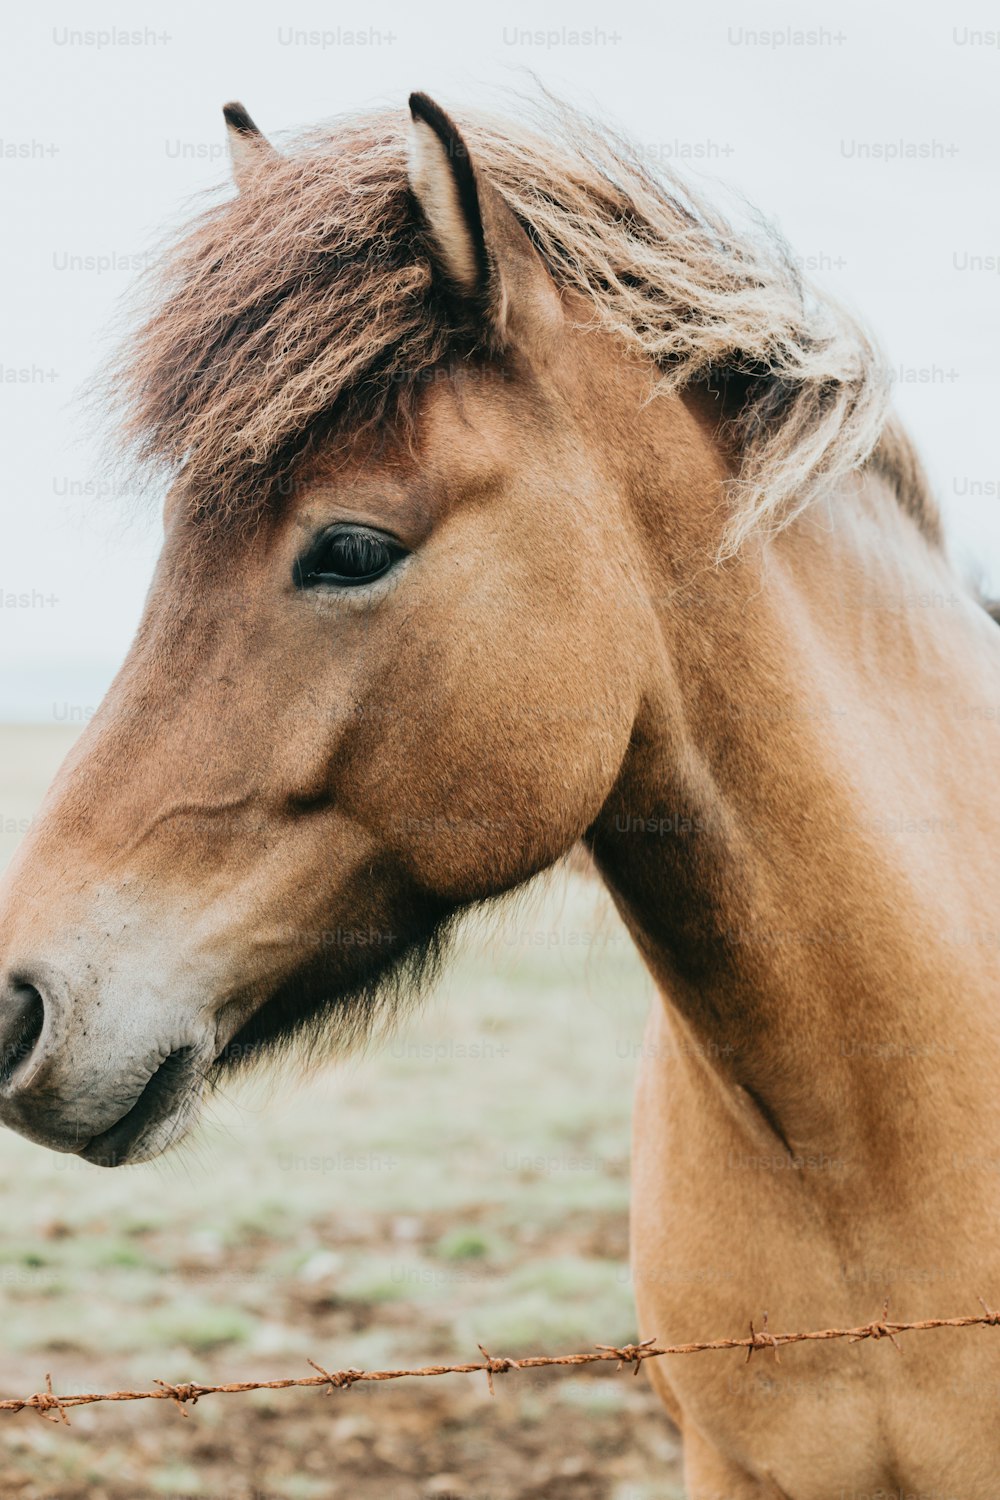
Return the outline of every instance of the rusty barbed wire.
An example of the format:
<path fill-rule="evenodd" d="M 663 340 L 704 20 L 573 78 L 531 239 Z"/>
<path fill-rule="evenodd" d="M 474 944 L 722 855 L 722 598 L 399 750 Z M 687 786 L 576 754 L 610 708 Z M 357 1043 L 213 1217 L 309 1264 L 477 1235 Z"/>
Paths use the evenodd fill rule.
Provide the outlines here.
<path fill-rule="evenodd" d="M 350 1368 L 332 1372 L 309 1358 L 315 1375 L 213 1384 L 154 1380 L 154 1389 L 59 1395 L 52 1390 L 51 1374 L 46 1374 L 46 1390 L 24 1398 L 0 1399 L 0 1411 L 34 1410 L 47 1420 L 69 1424 L 67 1409 L 96 1403 L 147 1400 L 171 1400 L 186 1417 L 186 1407 L 209 1395 L 325 1386 L 328 1395 L 337 1389 L 347 1389 L 355 1383 L 478 1373 L 486 1375 L 490 1395 L 494 1395 L 494 1376 L 514 1370 L 577 1366 L 616 1361 L 616 1372 L 629 1365 L 637 1376 L 643 1361 L 667 1356 L 726 1350 L 746 1349 L 746 1363 L 757 1350 L 771 1350 L 777 1362 L 780 1348 L 798 1343 L 846 1339 L 850 1342 L 888 1338 L 901 1353 L 896 1335 L 940 1328 L 965 1328 L 975 1326 L 1000 1326 L 1000 1315 L 979 1298 L 982 1314 L 901 1322 L 888 1319 L 888 1298 L 883 1305 L 881 1318 L 859 1327 L 787 1333 L 771 1332 L 766 1311 L 759 1331 L 750 1320 L 747 1336 L 659 1346 L 654 1338 L 621 1346 L 596 1344 L 594 1350 L 562 1355 L 540 1355 L 520 1357 L 494 1357 L 480 1344 L 481 1361 L 373 1371 Z"/>

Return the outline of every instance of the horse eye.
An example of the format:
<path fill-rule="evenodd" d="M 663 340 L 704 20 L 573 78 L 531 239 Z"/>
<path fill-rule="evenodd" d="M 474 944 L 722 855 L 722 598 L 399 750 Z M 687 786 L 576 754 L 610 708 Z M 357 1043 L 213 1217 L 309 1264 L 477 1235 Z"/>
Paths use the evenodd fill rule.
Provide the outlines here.
<path fill-rule="evenodd" d="M 370 583 L 381 577 L 405 555 L 405 549 L 391 539 L 371 529 L 360 526 L 343 525 L 325 533 L 315 541 L 306 554 L 295 564 L 295 581 L 298 588 L 306 588 L 318 585 L 349 587 Z"/>

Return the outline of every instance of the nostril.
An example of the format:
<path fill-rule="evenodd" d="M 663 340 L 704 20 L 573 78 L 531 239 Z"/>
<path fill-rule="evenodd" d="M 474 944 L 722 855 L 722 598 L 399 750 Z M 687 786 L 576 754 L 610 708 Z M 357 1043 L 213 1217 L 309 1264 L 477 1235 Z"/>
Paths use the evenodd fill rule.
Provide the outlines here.
<path fill-rule="evenodd" d="M 30 1056 L 36 1045 L 43 1029 L 45 1014 L 44 1001 L 39 991 L 32 984 L 20 983 L 13 986 L 9 998 L 0 1007 L 0 1085 L 6 1084 L 20 1064 Z"/>

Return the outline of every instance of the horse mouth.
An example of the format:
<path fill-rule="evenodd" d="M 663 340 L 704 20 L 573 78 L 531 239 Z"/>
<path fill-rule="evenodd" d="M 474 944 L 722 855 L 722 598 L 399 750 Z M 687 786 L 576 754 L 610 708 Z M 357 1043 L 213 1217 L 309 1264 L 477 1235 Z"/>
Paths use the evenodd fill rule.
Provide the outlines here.
<path fill-rule="evenodd" d="M 111 1127 L 93 1138 L 75 1154 L 95 1165 L 113 1167 L 140 1162 L 160 1154 L 183 1135 L 196 1109 L 200 1094 L 194 1047 L 186 1046 L 171 1052 L 157 1067 L 128 1111 Z"/>

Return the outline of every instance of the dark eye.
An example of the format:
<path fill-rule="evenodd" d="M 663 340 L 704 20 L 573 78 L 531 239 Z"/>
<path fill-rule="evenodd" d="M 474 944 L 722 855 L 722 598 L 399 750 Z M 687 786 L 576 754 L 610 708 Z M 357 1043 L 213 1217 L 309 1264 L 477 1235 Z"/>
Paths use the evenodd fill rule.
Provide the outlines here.
<path fill-rule="evenodd" d="M 300 588 L 322 585 L 349 587 L 370 583 L 381 577 L 405 555 L 405 549 L 389 537 L 364 526 L 345 524 L 332 529 L 319 537 L 295 566 L 295 584 Z"/>

